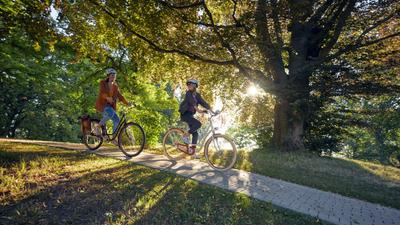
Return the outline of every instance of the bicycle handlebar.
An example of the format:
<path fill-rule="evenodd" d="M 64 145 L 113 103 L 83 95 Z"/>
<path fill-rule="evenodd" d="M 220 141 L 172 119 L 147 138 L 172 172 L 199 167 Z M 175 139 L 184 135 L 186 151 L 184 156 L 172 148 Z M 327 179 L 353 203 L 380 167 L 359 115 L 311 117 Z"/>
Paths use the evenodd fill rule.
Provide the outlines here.
<path fill-rule="evenodd" d="M 209 114 L 210 114 L 212 118 L 213 117 L 218 115 L 222 112 L 218 110 L 214 112 L 212 110 L 208 110 L 204 113 Z"/>

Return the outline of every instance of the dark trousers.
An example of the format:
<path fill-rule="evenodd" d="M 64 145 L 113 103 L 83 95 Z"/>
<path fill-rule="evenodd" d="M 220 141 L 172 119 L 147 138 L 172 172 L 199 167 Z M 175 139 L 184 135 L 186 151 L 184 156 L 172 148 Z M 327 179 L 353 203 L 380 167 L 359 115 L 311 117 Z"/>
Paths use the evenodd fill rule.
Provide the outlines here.
<path fill-rule="evenodd" d="M 197 144 L 198 137 L 198 133 L 197 131 L 201 126 L 202 125 L 200 121 L 199 121 L 193 117 L 194 113 L 188 112 L 188 111 L 183 114 L 181 114 L 181 120 L 185 122 L 189 125 L 189 133 L 192 134 L 192 144 Z"/>

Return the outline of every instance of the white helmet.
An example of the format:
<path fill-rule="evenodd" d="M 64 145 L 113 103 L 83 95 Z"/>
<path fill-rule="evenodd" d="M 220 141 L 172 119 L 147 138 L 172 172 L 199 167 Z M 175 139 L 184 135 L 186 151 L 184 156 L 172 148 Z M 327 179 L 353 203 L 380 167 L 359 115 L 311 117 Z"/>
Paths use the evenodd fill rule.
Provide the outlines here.
<path fill-rule="evenodd" d="M 116 74 L 117 73 L 115 69 L 111 68 L 108 68 L 106 71 L 107 75 L 112 74 Z"/>
<path fill-rule="evenodd" d="M 195 79 L 188 79 L 186 83 L 187 85 L 191 84 L 191 83 L 196 85 L 197 88 L 199 85 L 198 81 Z"/>

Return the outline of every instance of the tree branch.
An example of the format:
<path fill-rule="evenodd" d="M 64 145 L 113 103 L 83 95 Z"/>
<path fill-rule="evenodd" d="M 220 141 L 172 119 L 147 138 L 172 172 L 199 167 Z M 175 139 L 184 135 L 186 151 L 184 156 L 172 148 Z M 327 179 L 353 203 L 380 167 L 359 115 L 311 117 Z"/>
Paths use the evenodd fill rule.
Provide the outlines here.
<path fill-rule="evenodd" d="M 270 92 L 276 91 L 276 85 L 274 85 L 273 81 L 267 78 L 264 73 L 258 70 L 255 70 L 245 66 L 241 65 L 239 61 L 235 51 L 234 50 L 230 45 L 222 36 L 216 27 L 214 25 L 213 29 L 217 36 L 222 46 L 226 48 L 230 53 L 232 57 L 232 61 L 234 62 L 234 66 L 249 79 L 253 82 L 256 83 L 260 83 L 261 81 L 261 86 Z M 204 6 L 205 11 L 208 16 L 211 23 L 213 25 L 215 24 L 211 11 L 210 11 L 205 3 L 204 4 L 203 8 Z"/>
<path fill-rule="evenodd" d="M 215 24 L 212 14 L 208 8 L 205 2 L 204 2 L 203 6 L 208 17 L 210 21 L 213 26 L 213 28 L 212 26 L 214 32 L 217 36 L 222 46 L 228 50 L 232 57 L 232 60 L 236 62 L 237 62 L 237 57 L 235 52 L 228 42 L 224 40 L 224 39 L 216 27 Z"/>
<path fill-rule="evenodd" d="M 279 17 L 277 12 L 278 12 L 277 0 L 271 0 L 272 8 L 272 16 L 274 27 L 275 34 L 278 45 L 278 51 L 282 51 L 283 45 L 284 45 L 283 43 L 282 34 L 281 25 L 279 21 Z"/>
<path fill-rule="evenodd" d="M 179 49 L 167 49 L 160 46 L 148 38 L 140 34 L 135 31 L 124 21 L 119 17 L 104 6 L 94 0 L 90 0 L 94 5 L 98 6 L 101 10 L 112 18 L 117 20 L 125 29 L 134 36 L 144 41 L 151 47 L 155 50 L 161 53 L 174 53 L 182 55 L 187 57 L 193 60 L 197 60 L 203 62 L 213 64 L 230 66 L 234 66 L 250 80 L 255 83 L 261 83 L 266 91 L 271 92 L 277 91 L 278 89 L 277 85 L 273 81 L 268 79 L 262 71 L 252 69 L 248 67 L 244 66 L 239 63 L 235 54 L 233 50 L 230 46 L 225 43 L 225 47 L 229 47 L 234 55 L 233 60 L 229 60 L 221 61 L 210 59 L 194 53 Z M 219 33 L 216 27 L 213 28 Z"/>
<path fill-rule="evenodd" d="M 237 1 L 238 0 L 232 0 L 234 4 L 233 13 L 232 12 L 232 17 L 237 27 L 243 27 L 246 34 L 251 40 L 255 40 L 255 36 L 251 34 L 251 29 L 249 28 L 244 24 L 239 21 L 236 17 Z"/>
<path fill-rule="evenodd" d="M 339 13 L 338 16 L 340 15 L 340 18 L 339 16 L 338 21 L 334 30 L 333 36 L 331 37 L 329 41 L 326 45 L 321 51 L 324 52 L 328 53 L 333 47 L 336 43 L 342 31 L 344 26 L 345 26 L 345 22 L 348 18 L 353 10 L 356 2 L 356 0 L 351 0 L 346 7 L 343 12 L 344 13 Z"/>
<path fill-rule="evenodd" d="M 334 54 L 330 56 L 329 56 L 325 59 L 322 61 L 326 61 L 331 60 L 340 56 L 347 53 L 355 51 L 363 47 L 365 47 L 381 42 L 385 40 L 393 37 L 400 36 L 400 31 L 395 33 L 394 33 L 381 38 L 376 39 L 371 41 L 368 41 L 363 43 L 362 44 L 360 40 L 359 43 L 351 44 L 339 50 Z"/>
<path fill-rule="evenodd" d="M 386 17 L 376 22 L 376 23 L 364 30 L 356 40 L 355 42 L 357 43 L 360 42 L 363 37 L 376 28 L 384 23 L 388 21 L 394 17 L 399 16 L 399 12 L 400 10 L 396 10 L 394 13 L 390 14 Z"/>
<path fill-rule="evenodd" d="M 179 18 L 188 23 L 201 26 L 209 27 L 213 27 L 213 25 L 205 22 L 199 21 L 196 22 L 196 21 L 191 20 L 186 16 L 180 13 L 180 10 L 171 6 L 171 5 L 164 1 L 159 1 L 160 3 L 161 4 L 165 6 L 169 9 L 174 11 Z M 218 28 L 223 28 L 227 29 L 238 28 L 238 26 L 237 24 L 221 25 L 213 24 Z M 202 5 L 202 4 L 203 3 L 199 4 Z"/>
<path fill-rule="evenodd" d="M 257 40 L 257 45 L 264 59 L 265 69 L 267 71 L 271 74 L 276 82 L 279 83 L 284 80 L 286 80 L 286 75 L 284 71 L 284 67 L 282 59 L 280 53 L 276 52 L 272 43 L 270 35 L 268 28 L 266 12 L 266 0 L 258 0 L 257 7 L 255 13 L 256 26 Z"/>
<path fill-rule="evenodd" d="M 172 49 L 165 48 L 159 45 L 153 41 L 143 35 L 140 34 L 133 29 L 124 21 L 117 15 L 112 13 L 112 12 L 102 5 L 96 1 L 94 0 L 90 0 L 94 5 L 99 6 L 101 10 L 112 18 L 117 20 L 130 34 L 144 41 L 145 42 L 152 48 L 156 51 L 162 53 L 173 53 L 185 56 L 193 60 L 198 60 L 207 63 L 219 65 L 234 65 L 234 62 L 231 60 L 218 60 L 207 58 L 198 54 L 193 53 L 182 49 L 178 49 L 170 48 Z"/>
<path fill-rule="evenodd" d="M 315 23 L 319 20 L 322 19 L 323 14 L 325 13 L 328 8 L 332 5 L 333 1 L 334 0 L 326 0 L 316 11 L 310 18 L 308 21 L 310 23 Z"/>
<path fill-rule="evenodd" d="M 307 65 L 306 65 L 301 68 L 299 68 L 300 71 L 313 69 L 314 68 L 319 65 L 326 62 L 337 58 L 344 54 L 345 54 L 356 51 L 361 48 L 369 46 L 397 36 L 400 36 L 400 31 L 395 33 L 388 35 L 384 37 L 362 43 L 359 40 L 359 43 L 350 44 L 340 49 L 335 53 L 322 58 L 311 62 Z"/>
<path fill-rule="evenodd" d="M 169 3 L 167 1 L 163 0 L 158 0 L 159 3 L 165 5 L 166 5 L 171 8 L 178 9 L 185 9 L 197 7 L 203 4 L 204 2 L 204 0 L 200 0 L 195 2 L 191 4 L 181 5 Z"/>
<path fill-rule="evenodd" d="M 264 72 L 247 67 L 240 64 L 235 65 L 243 75 L 244 74 L 251 82 L 256 84 L 260 84 L 260 87 L 265 91 L 274 94 L 278 93 L 282 90 L 281 86 L 273 81 L 273 80 L 266 77 Z"/>

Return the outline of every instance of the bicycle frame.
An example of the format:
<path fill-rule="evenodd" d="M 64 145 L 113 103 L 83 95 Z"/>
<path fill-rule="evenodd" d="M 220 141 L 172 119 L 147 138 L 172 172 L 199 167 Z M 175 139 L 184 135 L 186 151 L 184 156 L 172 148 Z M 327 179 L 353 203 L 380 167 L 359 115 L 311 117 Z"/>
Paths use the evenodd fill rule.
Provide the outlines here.
<path fill-rule="evenodd" d="M 218 128 L 214 126 L 212 119 L 215 116 L 219 114 L 210 114 L 209 118 L 208 119 L 209 123 L 206 126 L 204 134 L 206 134 L 201 136 L 199 141 L 198 144 L 189 144 L 189 146 L 194 146 L 199 147 L 199 151 L 201 151 L 204 146 L 206 141 L 210 135 L 210 133 L 212 137 L 213 136 L 217 133 L 215 132 Z"/>
<path fill-rule="evenodd" d="M 106 133 L 105 135 L 108 137 L 109 141 L 113 141 L 118 135 L 122 129 L 123 127 L 126 123 L 126 117 L 125 113 L 122 113 L 122 116 L 118 125 L 117 126 L 117 130 L 116 128 L 115 132 L 111 133 L 112 134 Z"/>

